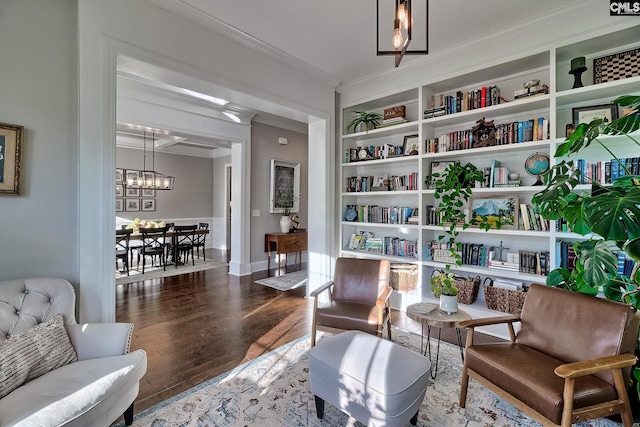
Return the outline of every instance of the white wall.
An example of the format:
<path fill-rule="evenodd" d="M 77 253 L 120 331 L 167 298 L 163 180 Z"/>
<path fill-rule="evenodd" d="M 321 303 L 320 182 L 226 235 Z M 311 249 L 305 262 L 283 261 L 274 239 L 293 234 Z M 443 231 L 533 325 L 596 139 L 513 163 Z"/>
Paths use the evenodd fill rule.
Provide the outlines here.
<path fill-rule="evenodd" d="M 75 0 L 3 0 L 0 9 L 0 51 L 3 59 L 0 63 L 0 122 L 24 126 L 22 181 L 22 194 L 18 196 L 0 196 L 0 280 L 14 279 L 32 276 L 58 276 L 78 284 L 78 154 L 78 112 L 76 23 L 77 13 Z"/>

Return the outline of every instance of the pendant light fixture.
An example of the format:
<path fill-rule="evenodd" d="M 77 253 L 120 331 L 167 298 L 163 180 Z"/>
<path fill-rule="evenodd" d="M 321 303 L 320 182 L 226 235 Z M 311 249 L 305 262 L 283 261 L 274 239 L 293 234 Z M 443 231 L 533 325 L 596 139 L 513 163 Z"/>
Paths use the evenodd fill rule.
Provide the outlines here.
<path fill-rule="evenodd" d="M 165 175 L 155 171 L 155 133 L 152 133 L 152 161 L 151 170 L 147 170 L 146 165 L 146 132 L 143 132 L 143 170 L 140 170 L 137 177 L 128 175 L 126 183 L 126 186 L 130 188 L 152 189 L 159 190 L 173 190 L 175 178 L 173 176 Z"/>
<path fill-rule="evenodd" d="M 380 19 L 381 13 L 380 4 L 380 0 L 377 0 L 376 4 L 377 10 L 376 18 L 377 38 L 377 56 L 391 55 L 395 55 L 395 67 L 398 67 L 404 55 L 428 55 L 428 0 L 424 0 L 425 10 L 425 19 L 424 23 L 425 29 L 425 48 L 421 50 L 408 50 L 415 28 L 412 9 L 412 0 L 395 0 L 395 4 L 393 20 L 388 20 L 384 17 L 384 22 L 393 22 L 393 31 L 391 36 L 388 41 L 393 49 L 383 50 L 380 49 L 381 40 L 380 39 Z M 389 3 L 389 0 L 383 0 L 383 6 Z M 383 40 L 383 47 L 388 43 Z M 389 28 L 385 24 L 382 28 Z M 386 7 L 385 12 L 390 12 Z"/>

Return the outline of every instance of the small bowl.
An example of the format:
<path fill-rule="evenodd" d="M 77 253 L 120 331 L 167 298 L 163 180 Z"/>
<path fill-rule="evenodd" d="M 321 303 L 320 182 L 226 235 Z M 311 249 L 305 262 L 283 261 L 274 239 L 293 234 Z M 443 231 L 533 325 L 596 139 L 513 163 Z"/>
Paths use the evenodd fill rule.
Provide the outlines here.
<path fill-rule="evenodd" d="M 515 173 L 510 173 L 508 176 L 509 179 L 511 180 L 515 180 L 519 179 L 519 174 Z"/>

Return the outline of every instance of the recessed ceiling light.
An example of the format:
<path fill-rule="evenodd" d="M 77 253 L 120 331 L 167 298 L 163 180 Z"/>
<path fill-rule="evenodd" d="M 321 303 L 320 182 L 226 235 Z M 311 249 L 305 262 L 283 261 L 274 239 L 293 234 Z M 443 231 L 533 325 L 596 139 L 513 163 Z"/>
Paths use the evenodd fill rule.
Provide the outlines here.
<path fill-rule="evenodd" d="M 225 111 L 222 113 L 233 121 L 237 123 L 241 123 L 241 119 L 236 115 L 235 114 L 230 112 Z"/>
<path fill-rule="evenodd" d="M 201 99 L 211 102 L 217 105 L 223 106 L 227 104 L 229 101 L 219 98 L 218 98 L 198 92 L 183 88 L 183 89 L 180 90 L 184 93 L 195 97 Z"/>

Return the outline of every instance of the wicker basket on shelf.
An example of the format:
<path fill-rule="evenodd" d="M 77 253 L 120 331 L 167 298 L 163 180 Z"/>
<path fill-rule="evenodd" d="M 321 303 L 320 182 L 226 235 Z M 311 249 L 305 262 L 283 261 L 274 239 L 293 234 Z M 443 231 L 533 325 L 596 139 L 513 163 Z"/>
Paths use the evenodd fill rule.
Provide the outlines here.
<path fill-rule="evenodd" d="M 480 276 L 471 277 L 467 277 L 455 276 L 456 286 L 458 289 L 458 302 L 462 304 L 471 304 L 476 301 L 478 294 L 481 280 Z"/>
<path fill-rule="evenodd" d="M 483 287 L 485 296 L 485 300 L 487 308 L 519 316 L 526 297 L 526 289 L 520 290 L 513 290 L 495 287 L 491 284 L 484 284 Z"/>
<path fill-rule="evenodd" d="M 410 291 L 416 289 L 418 280 L 418 269 L 417 265 L 411 264 L 392 263 L 390 267 L 391 274 L 390 275 L 390 283 L 393 290 Z"/>

